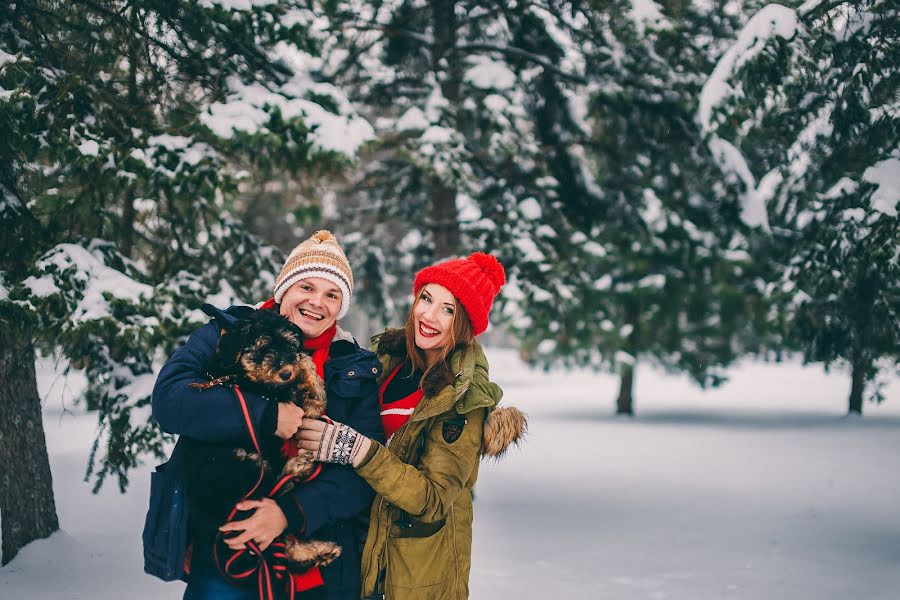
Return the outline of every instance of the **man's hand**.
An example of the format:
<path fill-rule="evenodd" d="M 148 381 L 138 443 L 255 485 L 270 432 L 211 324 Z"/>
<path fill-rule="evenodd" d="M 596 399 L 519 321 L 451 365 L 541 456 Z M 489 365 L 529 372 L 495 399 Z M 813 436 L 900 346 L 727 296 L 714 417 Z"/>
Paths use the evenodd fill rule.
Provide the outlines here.
<path fill-rule="evenodd" d="M 315 460 L 340 464 L 350 464 L 354 467 L 358 466 L 370 448 L 371 440 L 350 427 L 338 422 L 328 422 L 312 419 L 308 419 L 303 422 L 297 438 L 298 447 L 313 452 Z"/>
<path fill-rule="evenodd" d="M 224 539 L 225 544 L 235 550 L 243 549 L 248 541 L 253 540 L 258 544 L 261 550 L 265 550 L 287 527 L 287 519 L 278 505 L 271 498 L 265 498 L 261 500 L 247 500 L 240 502 L 235 506 L 241 511 L 256 510 L 248 519 L 227 523 L 218 529 L 223 532 L 240 531 L 240 535 Z"/>
<path fill-rule="evenodd" d="M 299 407 L 291 403 L 279 403 L 277 407 L 278 412 L 277 419 L 277 424 L 275 432 L 276 436 L 282 439 L 290 439 L 296 434 L 298 429 L 302 426 L 303 420 L 303 410 Z"/>

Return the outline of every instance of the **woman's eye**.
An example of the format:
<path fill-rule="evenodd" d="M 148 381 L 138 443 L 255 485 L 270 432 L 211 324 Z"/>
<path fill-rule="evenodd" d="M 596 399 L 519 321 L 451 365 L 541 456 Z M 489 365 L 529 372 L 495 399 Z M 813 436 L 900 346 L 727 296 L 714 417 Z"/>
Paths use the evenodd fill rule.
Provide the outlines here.
<path fill-rule="evenodd" d="M 331 293 L 327 296 L 332 300 L 337 300 L 339 299 L 337 294 L 333 293 Z"/>
<path fill-rule="evenodd" d="M 452 315 L 453 315 L 454 310 L 450 307 L 444 307 L 444 310 L 445 314 Z"/>
<path fill-rule="evenodd" d="M 431 298 L 428 296 L 422 296 L 422 299 L 424 302 L 431 303 Z"/>

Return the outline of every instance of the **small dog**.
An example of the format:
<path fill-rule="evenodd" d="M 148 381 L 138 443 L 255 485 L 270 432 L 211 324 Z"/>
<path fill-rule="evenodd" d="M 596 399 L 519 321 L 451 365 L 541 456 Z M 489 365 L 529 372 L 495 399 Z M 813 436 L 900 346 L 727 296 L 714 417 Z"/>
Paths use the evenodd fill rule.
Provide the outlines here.
<path fill-rule="evenodd" d="M 303 332 L 283 316 L 268 310 L 251 311 L 239 318 L 204 304 L 203 310 L 218 320 L 222 328 L 214 359 L 210 366 L 210 382 L 190 384 L 202 390 L 230 383 L 238 384 L 241 389 L 258 393 L 273 401 L 293 403 L 303 409 L 304 417 L 317 418 L 324 414 L 326 402 L 323 381 L 317 376 L 313 360 L 303 352 Z M 252 499 L 263 498 L 284 475 L 296 476 L 277 492 L 280 496 L 315 469 L 311 452 L 303 451 L 285 461 L 281 453 L 281 441 L 276 439 L 265 440 L 258 436 L 262 457 L 252 448 L 242 448 L 189 440 L 185 451 L 187 497 L 192 506 L 192 520 L 197 517 L 197 525 L 213 532 L 224 522 L 235 505 L 259 481 L 261 469 L 264 476 Z M 300 572 L 314 566 L 326 566 L 341 554 L 341 547 L 330 541 L 300 540 L 287 534 L 285 554 L 293 564 L 290 570 Z"/>

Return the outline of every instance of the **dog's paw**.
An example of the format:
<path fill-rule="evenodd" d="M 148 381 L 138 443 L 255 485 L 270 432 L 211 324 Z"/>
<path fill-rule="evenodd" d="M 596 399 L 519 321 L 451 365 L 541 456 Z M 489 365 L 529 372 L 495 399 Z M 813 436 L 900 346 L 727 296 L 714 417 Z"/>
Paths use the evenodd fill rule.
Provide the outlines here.
<path fill-rule="evenodd" d="M 262 467 L 266 467 L 265 460 L 256 452 L 251 452 L 241 448 L 237 448 L 234 452 L 235 457 L 239 460 L 252 462 Z"/>
<path fill-rule="evenodd" d="M 295 538 L 288 538 L 285 551 L 289 560 L 294 563 L 301 570 L 306 570 L 313 567 L 325 567 L 341 555 L 341 547 L 332 541 L 308 540 L 302 541 Z"/>
<path fill-rule="evenodd" d="M 300 450 L 298 455 L 288 460 L 283 468 L 282 475 L 289 475 L 303 477 L 307 476 L 314 470 L 315 466 L 313 459 L 313 453 L 306 450 Z"/>

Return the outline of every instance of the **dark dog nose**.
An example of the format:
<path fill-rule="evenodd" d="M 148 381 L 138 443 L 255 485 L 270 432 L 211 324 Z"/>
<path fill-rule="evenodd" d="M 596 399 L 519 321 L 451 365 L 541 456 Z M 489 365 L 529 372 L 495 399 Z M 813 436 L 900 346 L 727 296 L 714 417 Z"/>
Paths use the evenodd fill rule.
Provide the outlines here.
<path fill-rule="evenodd" d="M 284 371 L 279 374 L 279 375 L 282 381 L 288 381 L 291 377 L 291 373 L 288 371 Z"/>

